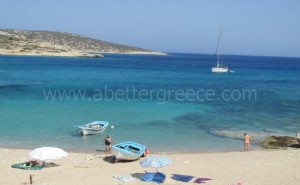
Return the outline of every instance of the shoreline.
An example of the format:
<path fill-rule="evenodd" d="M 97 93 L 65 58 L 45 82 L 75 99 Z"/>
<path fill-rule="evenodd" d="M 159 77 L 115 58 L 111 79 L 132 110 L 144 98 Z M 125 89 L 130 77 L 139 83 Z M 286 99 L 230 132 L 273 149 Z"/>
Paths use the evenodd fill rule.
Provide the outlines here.
<path fill-rule="evenodd" d="M 149 149 L 151 154 L 166 155 L 188 154 L 219 154 L 237 152 L 243 152 L 243 150 L 242 145 L 240 150 L 210 150 L 192 151 L 154 151 L 154 152 Z M 88 150 L 84 151 L 84 149 L 79 149 L 77 150 L 75 149 L 61 148 L 68 152 L 73 153 L 84 154 L 88 154 L 98 152 L 103 150 L 96 149 L 92 150 Z M 12 147 L 0 145 L 0 150 L 4 149 L 11 150 L 28 150 L 28 151 L 32 150 L 36 148 L 42 147 L 44 146 L 35 147 L 29 148 L 31 147 Z M 290 147 L 287 149 L 279 148 L 281 149 L 268 149 L 261 147 L 255 147 L 255 149 L 252 145 L 252 150 L 250 147 L 250 151 L 272 151 L 281 150 L 296 149 Z M 56 147 L 54 146 L 48 146 L 51 147 Z"/>
<path fill-rule="evenodd" d="M 166 154 L 170 155 L 175 154 L 211 154 L 222 153 L 239 152 L 243 152 L 243 147 L 241 144 L 240 149 L 212 149 L 192 150 L 166 150 L 153 150 L 150 148 L 148 148 L 152 154 Z M 99 151 L 103 150 L 98 147 L 93 148 L 83 148 L 79 149 L 69 148 L 59 147 L 61 148 L 68 152 L 75 153 L 91 153 Z M 19 146 L 12 146 L 0 144 L 0 149 L 22 150 L 32 150 L 36 148 L 42 147 L 45 145 L 33 146 L 23 146 L 25 147 Z M 260 146 L 255 145 L 251 145 L 250 148 L 251 151 L 258 151 L 273 150 L 271 149 L 267 149 Z M 58 146 L 49 145 L 49 147 L 56 147 Z M 276 149 L 279 150 L 281 149 Z"/>
<path fill-rule="evenodd" d="M 0 56 L 28 56 L 47 57 L 67 57 L 86 58 L 96 58 L 93 56 L 100 55 L 110 54 L 123 55 L 149 55 L 160 56 L 164 56 L 168 55 L 167 53 L 159 52 L 93 52 L 92 54 L 88 52 L 83 52 L 85 53 L 74 51 L 75 52 L 56 53 L 51 53 L 47 52 L 43 53 L 24 53 L 16 52 L 18 53 L 2 52 L 0 49 Z M 101 58 L 105 58 L 105 56 L 103 57 L 98 57 Z"/>

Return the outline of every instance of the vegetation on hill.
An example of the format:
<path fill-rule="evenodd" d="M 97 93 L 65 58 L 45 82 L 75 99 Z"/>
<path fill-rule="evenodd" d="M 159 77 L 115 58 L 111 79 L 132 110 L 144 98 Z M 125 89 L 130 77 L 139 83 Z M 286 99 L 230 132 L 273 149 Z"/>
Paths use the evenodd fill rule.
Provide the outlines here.
<path fill-rule="evenodd" d="M 129 53 L 160 54 L 157 52 L 152 52 L 148 50 L 143 49 L 124 45 L 115 44 L 91 38 L 74 34 L 61 32 L 45 31 L 34 31 L 20 30 L 4 29 L 0 29 L 0 54 L 37 55 L 47 55 L 70 56 L 87 56 L 91 54 L 88 54 L 93 52 L 100 53 Z"/>

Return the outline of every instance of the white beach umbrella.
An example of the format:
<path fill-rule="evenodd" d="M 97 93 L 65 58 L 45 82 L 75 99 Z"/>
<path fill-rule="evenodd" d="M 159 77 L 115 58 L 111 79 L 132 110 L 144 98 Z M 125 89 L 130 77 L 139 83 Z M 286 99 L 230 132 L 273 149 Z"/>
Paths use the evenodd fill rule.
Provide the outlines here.
<path fill-rule="evenodd" d="M 33 150 L 29 153 L 30 158 L 33 159 L 44 161 L 45 160 L 52 160 L 59 159 L 68 155 L 65 151 L 59 148 L 51 147 L 40 147 L 42 148 L 37 148 Z"/>
<path fill-rule="evenodd" d="M 141 161 L 140 160 L 140 165 L 145 168 L 151 167 L 152 168 L 161 168 L 168 165 L 172 163 L 173 162 L 169 159 L 165 157 L 159 156 L 150 156 L 146 158 Z"/>

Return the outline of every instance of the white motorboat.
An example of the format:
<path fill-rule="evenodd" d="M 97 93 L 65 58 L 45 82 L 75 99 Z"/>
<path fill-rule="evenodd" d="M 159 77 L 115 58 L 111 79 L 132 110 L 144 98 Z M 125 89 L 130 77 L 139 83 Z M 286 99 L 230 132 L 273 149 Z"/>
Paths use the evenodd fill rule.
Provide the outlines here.
<path fill-rule="evenodd" d="M 102 133 L 108 126 L 109 124 L 109 122 L 103 121 L 95 121 L 90 123 L 89 123 L 85 125 L 78 127 L 79 129 L 79 133 L 82 135 L 89 135 Z"/>

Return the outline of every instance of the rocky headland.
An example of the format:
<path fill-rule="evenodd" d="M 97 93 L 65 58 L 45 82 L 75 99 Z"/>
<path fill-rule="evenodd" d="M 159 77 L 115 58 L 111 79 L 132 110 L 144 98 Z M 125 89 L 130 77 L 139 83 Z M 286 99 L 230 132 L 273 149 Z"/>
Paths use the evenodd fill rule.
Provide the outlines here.
<path fill-rule="evenodd" d="M 164 53 L 152 51 L 135 47 L 117 44 L 112 43 L 79 35 L 75 34 L 62 32 L 44 31 L 15 30 L 13 29 L 0 29 L 0 55 L 18 55 L 53 56 L 61 56 L 84 57 L 88 57 L 101 58 L 105 53 L 128 54 L 142 54 L 161 55 L 165 55 Z"/>

